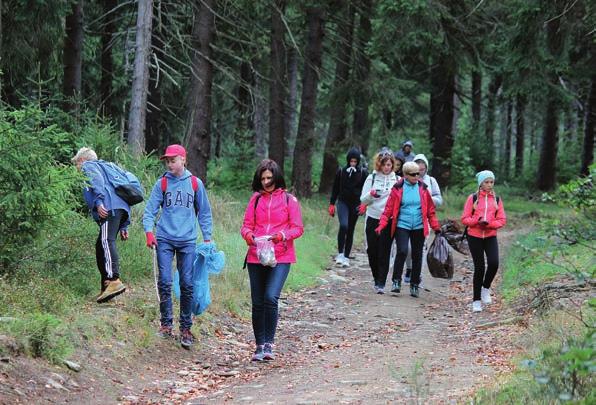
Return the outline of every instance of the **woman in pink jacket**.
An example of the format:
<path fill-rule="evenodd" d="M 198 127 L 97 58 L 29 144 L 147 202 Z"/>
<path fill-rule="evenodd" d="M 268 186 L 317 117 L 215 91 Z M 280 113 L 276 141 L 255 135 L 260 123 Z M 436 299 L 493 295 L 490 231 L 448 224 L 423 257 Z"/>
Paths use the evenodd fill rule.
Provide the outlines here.
<path fill-rule="evenodd" d="M 255 192 L 251 197 L 245 212 L 241 234 L 249 247 L 246 259 L 250 280 L 252 307 L 252 321 L 256 344 L 256 349 L 252 357 L 253 361 L 274 360 L 273 346 L 278 317 L 278 300 L 292 263 L 296 262 L 294 240 L 304 234 L 300 206 L 296 198 L 285 191 L 285 181 L 277 163 L 266 158 L 258 165 L 253 179 L 252 188 Z M 257 255 L 256 241 L 265 239 L 273 242 L 276 264 L 272 267 L 262 264 Z"/>
<path fill-rule="evenodd" d="M 491 304 L 490 286 L 497 272 L 499 261 L 497 230 L 506 225 L 506 215 L 503 207 L 503 203 L 495 194 L 493 190 L 495 177 L 492 171 L 485 170 L 476 174 L 479 190 L 467 198 L 461 218 L 462 222 L 467 228 L 467 238 L 474 264 L 473 291 L 473 301 L 472 308 L 473 312 L 482 312 L 482 303 Z M 486 256 L 486 268 L 485 265 L 485 254 Z"/>

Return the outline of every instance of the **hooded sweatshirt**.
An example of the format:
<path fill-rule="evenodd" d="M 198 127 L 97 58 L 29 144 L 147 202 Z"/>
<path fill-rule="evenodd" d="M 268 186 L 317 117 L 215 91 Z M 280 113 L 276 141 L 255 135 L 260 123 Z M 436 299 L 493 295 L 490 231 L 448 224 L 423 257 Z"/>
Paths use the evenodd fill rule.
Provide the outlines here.
<path fill-rule="evenodd" d="M 360 201 L 360 197 L 363 185 L 366 179 L 368 172 L 360 166 L 360 151 L 356 148 L 352 148 L 348 153 L 346 157 L 347 165 L 337 171 L 334 182 L 330 202 L 331 204 L 335 204 L 338 199 L 350 205 L 358 205 Z M 349 163 L 351 159 L 357 159 L 357 164 L 355 167 L 351 167 Z"/>
<path fill-rule="evenodd" d="M 440 188 L 435 178 L 429 175 L 428 176 L 429 165 L 428 161 L 424 154 L 417 154 L 412 161 L 416 162 L 419 160 L 421 160 L 426 164 L 427 170 L 426 174 L 420 179 L 425 183 L 429 189 L 433 201 L 435 205 L 435 207 L 439 207 L 443 202 Z"/>
<path fill-rule="evenodd" d="M 367 216 L 375 219 L 379 219 L 384 209 L 392 187 L 397 182 L 398 178 L 394 172 L 392 172 L 388 175 L 383 174 L 381 171 L 375 171 L 367 177 L 362 190 L 360 201 L 367 206 Z M 377 194 L 380 197 L 374 197 L 369 194 L 372 189 L 377 190 Z"/>
<path fill-rule="evenodd" d="M 211 210 L 204 184 L 198 179 L 198 188 L 195 193 L 192 187 L 191 173 L 186 169 L 180 178 L 176 177 L 170 172 L 165 173 L 168 181 L 166 193 L 161 192 L 161 179 L 157 179 L 145 208 L 143 219 L 143 225 L 145 232 L 153 232 L 156 216 L 161 206 L 162 211 L 157 223 L 156 238 L 176 242 L 195 242 L 198 235 L 197 218 L 204 240 L 210 240 L 212 231 L 212 219 Z"/>
<path fill-rule="evenodd" d="M 497 230 L 506 225 L 506 215 L 501 198 L 497 203 L 494 192 L 487 192 L 483 190 L 479 190 L 477 194 L 477 199 L 474 204 L 473 194 L 467 198 L 461 218 L 462 223 L 468 227 L 468 235 L 479 238 L 489 238 L 497 235 Z M 480 218 L 485 220 L 489 223 L 485 225 L 479 224 Z"/>

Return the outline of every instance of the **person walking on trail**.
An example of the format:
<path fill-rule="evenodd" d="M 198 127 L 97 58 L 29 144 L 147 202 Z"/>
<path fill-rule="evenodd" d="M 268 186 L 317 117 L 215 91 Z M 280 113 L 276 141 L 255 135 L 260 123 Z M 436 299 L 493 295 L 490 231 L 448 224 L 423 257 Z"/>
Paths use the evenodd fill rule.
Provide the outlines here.
<path fill-rule="evenodd" d="M 392 292 L 400 293 L 403 267 L 408 251 L 408 243 L 411 243 L 413 264 L 410 287 L 410 296 L 419 298 L 419 287 L 422 259 L 423 246 L 425 238 L 429 233 L 429 228 L 433 229 L 436 234 L 440 234 L 440 225 L 436 216 L 434 204 L 427 186 L 419 178 L 420 174 L 418 166 L 415 162 L 405 162 L 403 169 L 404 177 L 393 186 L 390 195 L 375 232 L 379 235 L 391 220 L 391 238 L 395 237 L 397 248 L 396 262 L 394 267 L 392 281 Z"/>
<path fill-rule="evenodd" d="M 375 156 L 374 164 L 375 170 L 367 177 L 363 187 L 360 199 L 362 203 L 359 210 L 362 215 L 366 211 L 365 228 L 368 260 L 373 277 L 375 292 L 383 295 L 389 267 L 389 257 L 391 246 L 391 238 L 389 228 L 384 229 L 379 236 L 374 232 L 379 224 L 379 219 L 386 205 L 391 189 L 398 179 L 394 171 L 395 165 L 395 159 L 391 150 L 383 150 Z"/>
<path fill-rule="evenodd" d="M 401 150 L 397 151 L 395 154 L 395 158 L 397 158 L 401 160 L 405 163 L 405 162 L 409 162 L 414 160 L 415 154 L 412 149 L 413 149 L 413 142 L 410 140 L 408 140 L 402 144 L 402 146 Z"/>
<path fill-rule="evenodd" d="M 357 148 L 352 148 L 346 155 L 347 165 L 337 170 L 334 182 L 328 210 L 329 215 L 333 217 L 337 211 L 340 226 L 338 233 L 338 254 L 335 259 L 336 264 L 345 267 L 349 266 L 349 257 L 352 248 L 354 231 L 358 218 L 358 208 L 363 184 L 366 179 L 368 172 L 360 166 L 361 153 Z"/>
<path fill-rule="evenodd" d="M 100 165 L 107 162 L 99 160 L 95 151 L 87 147 L 81 147 L 72 159 L 78 170 L 82 171 L 89 178 L 89 185 L 83 189 L 84 198 L 92 214 L 94 220 L 98 223 L 100 230 L 96 242 L 95 249 L 97 266 L 101 276 L 100 293 L 95 297 L 98 303 L 107 302 L 127 289 L 120 279 L 119 255 L 116 244 L 118 232 L 124 242 L 128 239 L 128 232 L 127 228 L 130 223 L 130 205 L 117 195 L 115 189 L 107 179 Z"/>
<path fill-rule="evenodd" d="M 467 238 L 474 265 L 473 288 L 473 299 L 472 308 L 473 312 L 482 312 L 482 304 L 491 305 L 492 301 L 490 288 L 498 269 L 499 261 L 497 230 L 506 225 L 506 216 L 502 200 L 494 192 L 495 177 L 492 171 L 485 170 L 476 174 L 478 185 L 478 191 L 467 198 L 461 218 L 462 223 L 466 226 Z"/>
<path fill-rule="evenodd" d="M 401 178 L 403 175 L 402 169 L 405 162 L 402 158 L 394 155 L 395 161 L 395 166 L 394 171 L 397 176 Z"/>
<path fill-rule="evenodd" d="M 442 205 L 443 201 L 440 188 L 436 179 L 428 174 L 428 166 L 429 168 L 428 160 L 424 154 L 417 154 L 414 158 L 414 162 L 418 164 L 420 174 L 420 178 L 428 188 L 431 194 L 431 196 L 436 208 Z M 406 261 L 406 272 L 404 276 L 404 282 L 409 284 L 410 280 L 412 266 L 411 249 L 410 247 Z M 424 268 L 426 249 L 427 245 L 425 240 L 423 252 L 423 268 Z M 422 275 L 420 281 L 420 287 L 422 284 Z"/>
<path fill-rule="evenodd" d="M 181 295 L 180 302 L 180 344 L 186 349 L 190 349 L 195 339 L 191 332 L 193 289 L 192 271 L 195 254 L 198 229 L 200 227 L 204 242 L 209 244 L 212 233 L 212 217 L 210 204 L 203 183 L 186 169 L 186 151 L 184 147 L 175 144 L 167 147 L 164 155 L 159 158 L 164 161 L 168 171 L 156 181 L 146 205 L 143 218 L 143 225 L 146 235 L 146 243 L 147 247 L 156 249 L 157 261 L 159 271 L 158 292 L 160 303 L 160 327 L 157 335 L 163 338 L 173 338 L 172 271 L 172 262 L 175 255 L 179 275 Z M 155 220 L 161 208 L 161 214 L 155 225 Z"/>
<path fill-rule="evenodd" d="M 240 232 L 248 247 L 246 259 L 250 283 L 252 307 L 252 323 L 256 346 L 252 359 L 253 361 L 274 360 L 274 341 L 278 320 L 278 301 L 284 284 L 289 273 L 291 264 L 296 262 L 294 240 L 300 237 L 304 232 L 299 202 L 295 197 L 287 192 L 284 178 L 278 165 L 273 160 L 265 159 L 257 166 L 252 183 L 253 192 L 245 211 L 243 223 Z"/>

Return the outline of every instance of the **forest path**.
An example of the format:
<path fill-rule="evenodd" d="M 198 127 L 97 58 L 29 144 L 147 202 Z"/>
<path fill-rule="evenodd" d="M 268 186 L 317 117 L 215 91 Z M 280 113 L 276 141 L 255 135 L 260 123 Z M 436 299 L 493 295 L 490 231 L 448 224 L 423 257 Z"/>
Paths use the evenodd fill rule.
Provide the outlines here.
<path fill-rule="evenodd" d="M 504 317 L 498 293 L 493 304 L 480 313 L 471 313 L 472 264 L 469 258 L 454 251 L 455 275 L 452 280 L 433 279 L 427 269 L 423 271 L 424 288 L 419 299 L 410 297 L 408 284 L 401 294 L 375 294 L 372 287 L 372 278 L 364 252 L 355 252 L 355 258 L 348 269 L 331 267 L 325 272 L 323 285 L 283 297 L 277 336 L 277 359 L 272 362 L 255 363 L 249 361 L 252 348 L 252 330 L 249 322 L 236 322 L 217 330 L 217 342 L 195 348 L 197 359 L 176 370 L 177 375 L 136 397 L 132 402 L 178 402 L 187 404 L 236 403 L 280 404 L 363 403 L 452 403 L 467 396 L 478 386 L 491 380 L 496 373 L 511 368 L 508 360 L 517 349 L 512 342 L 512 337 L 524 330 L 523 326 L 511 325 L 488 328 L 478 326 Z M 505 252 L 516 231 L 511 230 L 500 233 L 501 253 Z"/>

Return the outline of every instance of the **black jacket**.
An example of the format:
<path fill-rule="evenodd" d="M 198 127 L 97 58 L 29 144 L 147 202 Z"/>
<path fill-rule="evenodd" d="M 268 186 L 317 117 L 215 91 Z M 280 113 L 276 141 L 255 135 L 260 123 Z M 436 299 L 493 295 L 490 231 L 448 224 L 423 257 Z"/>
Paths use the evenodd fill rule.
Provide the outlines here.
<path fill-rule="evenodd" d="M 360 166 L 360 151 L 357 149 L 351 149 L 346 156 L 347 163 L 345 167 L 339 169 L 336 173 L 330 200 L 330 204 L 335 204 L 338 199 L 350 205 L 358 205 L 360 201 L 361 190 L 368 175 L 368 171 Z M 354 158 L 358 160 L 357 166 L 351 171 L 349 161 Z"/>

